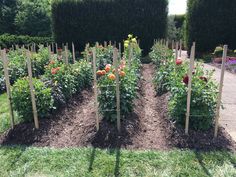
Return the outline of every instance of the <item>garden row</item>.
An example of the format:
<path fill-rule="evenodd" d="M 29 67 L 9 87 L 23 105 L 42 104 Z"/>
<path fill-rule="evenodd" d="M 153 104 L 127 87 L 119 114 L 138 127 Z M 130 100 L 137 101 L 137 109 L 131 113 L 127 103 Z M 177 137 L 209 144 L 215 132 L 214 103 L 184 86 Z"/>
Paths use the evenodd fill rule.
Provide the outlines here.
<path fill-rule="evenodd" d="M 168 110 L 170 114 L 171 119 L 179 125 L 186 126 L 187 101 L 189 90 L 188 84 L 190 80 L 189 65 L 189 61 L 184 61 L 180 59 L 173 57 L 173 51 L 168 49 L 166 46 L 156 43 L 152 48 L 152 53 L 151 51 L 150 56 L 155 64 L 157 69 L 155 77 L 155 83 L 158 94 L 162 94 L 168 92 L 170 93 L 169 103 Z M 189 118 L 189 128 L 196 130 L 208 130 L 213 126 L 214 122 L 216 108 L 217 104 L 218 92 L 218 86 L 212 78 L 213 71 L 205 71 L 202 64 L 196 62 L 193 67 L 193 70 L 191 74 L 191 96 Z"/>
<path fill-rule="evenodd" d="M 8 60 L 8 64 L 10 79 L 10 83 L 12 84 L 19 78 L 20 78 L 24 77 L 28 75 L 26 58 L 27 58 L 26 48 L 19 48 L 19 47 L 14 50 L 15 49 L 6 49 L 7 56 Z M 39 45 L 38 48 L 38 52 L 31 52 L 31 58 L 33 74 L 34 77 L 39 77 L 39 76 L 44 74 L 45 70 L 45 66 L 49 63 L 50 59 L 55 60 L 55 58 L 57 58 L 62 61 L 62 58 L 65 58 L 65 52 L 60 49 L 58 53 L 56 54 L 52 54 L 49 49 L 50 48 L 44 47 L 42 46 L 44 45 Z M 1 59 L 0 61 L 0 93 L 4 91 L 5 91 L 5 81 L 3 69 L 3 63 Z M 68 57 L 69 62 L 72 62 L 71 54 L 68 51 Z"/>
<path fill-rule="evenodd" d="M 85 57 L 77 62 L 72 62 L 71 54 L 67 51 L 58 50 L 57 54 L 53 54 L 48 48 L 40 47 L 38 53 L 34 52 L 31 52 L 30 56 L 26 53 L 30 53 L 24 49 L 10 50 L 7 54 L 10 80 L 13 85 L 11 88 L 11 101 L 13 105 L 13 109 L 17 111 L 20 116 L 26 121 L 33 120 L 34 114 L 33 107 L 32 90 L 30 87 L 30 76 L 28 76 L 27 67 L 28 62 L 32 63 L 32 69 L 33 77 L 32 82 L 35 98 L 35 104 L 37 111 L 37 116 L 40 118 L 47 117 L 60 107 L 66 104 L 74 95 L 79 93 L 83 88 L 91 87 L 93 74 L 95 77 L 98 81 L 98 87 L 100 91 L 98 95 L 99 107 L 100 113 L 102 113 L 103 117 L 113 122 L 116 115 L 117 106 L 116 102 L 117 96 L 116 90 L 117 78 L 120 91 L 120 108 L 122 117 L 132 111 L 132 103 L 136 93 L 138 77 L 137 74 L 139 71 L 141 52 L 136 40 L 131 34 L 124 44 L 124 52 L 122 57 L 120 44 L 119 56 L 116 48 L 111 45 L 104 44 L 104 46 L 97 44 L 93 47 L 86 46 L 85 50 L 83 53 Z M 3 69 L 1 67 L 1 73 L 2 83 L 5 87 L 5 79 Z M 115 51 L 117 53 L 119 66 L 115 65 L 114 58 Z M 95 72 L 93 73 L 92 66 L 93 59 L 95 59 Z M 31 59 L 27 62 L 26 58 L 30 58 Z M 127 67 L 126 63 L 130 63 Z"/>

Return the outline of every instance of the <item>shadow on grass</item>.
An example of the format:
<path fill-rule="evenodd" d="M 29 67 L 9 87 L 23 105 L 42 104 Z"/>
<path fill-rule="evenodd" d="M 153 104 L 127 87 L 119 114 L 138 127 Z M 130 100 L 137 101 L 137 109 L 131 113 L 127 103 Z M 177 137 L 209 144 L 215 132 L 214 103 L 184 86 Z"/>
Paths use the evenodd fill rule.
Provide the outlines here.
<path fill-rule="evenodd" d="M 115 153 L 116 158 L 114 170 L 114 176 L 116 177 L 120 176 L 120 160 L 121 148 L 117 148 L 115 149 L 111 149 L 109 150 L 111 154 Z M 93 165 L 95 160 L 96 152 L 96 148 L 93 147 L 90 155 L 89 162 L 88 172 L 91 172 L 93 169 Z"/>

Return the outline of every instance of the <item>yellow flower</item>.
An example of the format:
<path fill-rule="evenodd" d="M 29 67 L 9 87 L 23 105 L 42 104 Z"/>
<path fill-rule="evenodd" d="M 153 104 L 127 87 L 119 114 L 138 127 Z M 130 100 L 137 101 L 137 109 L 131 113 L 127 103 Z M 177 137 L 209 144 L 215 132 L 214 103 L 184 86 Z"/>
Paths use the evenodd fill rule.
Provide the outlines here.
<path fill-rule="evenodd" d="M 55 80 L 54 85 L 57 86 L 58 82 L 57 80 L 56 82 Z"/>
<path fill-rule="evenodd" d="M 138 42 L 137 41 L 136 38 L 132 38 L 131 42 L 132 41 L 134 43 Z"/>
<path fill-rule="evenodd" d="M 124 47 L 126 48 L 130 45 L 128 43 L 124 43 Z"/>
<path fill-rule="evenodd" d="M 128 38 L 132 38 L 133 36 L 134 35 L 130 34 L 129 33 Z"/>
<path fill-rule="evenodd" d="M 236 53 L 236 49 L 235 48 L 234 53 Z"/>

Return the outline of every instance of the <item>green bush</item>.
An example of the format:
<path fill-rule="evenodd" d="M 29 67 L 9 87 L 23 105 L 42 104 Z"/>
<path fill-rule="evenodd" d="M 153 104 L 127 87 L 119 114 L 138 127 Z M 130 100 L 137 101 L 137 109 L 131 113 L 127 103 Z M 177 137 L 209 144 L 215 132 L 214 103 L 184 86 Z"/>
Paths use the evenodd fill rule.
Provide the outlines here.
<path fill-rule="evenodd" d="M 153 43 L 154 38 L 165 38 L 168 9 L 167 11 L 168 0 L 135 0 L 131 1 L 127 0 L 83 0 L 79 1 L 75 0 L 70 0 L 66 1 L 60 0 L 54 0 L 52 4 L 52 25 L 54 38 L 58 43 L 69 42 L 74 42 L 81 51 L 87 42 L 93 43 L 96 42 L 110 41 L 109 40 L 120 42 L 131 32 L 140 37 L 143 40 L 140 40 L 141 48 L 143 48 L 145 53 L 149 50 Z"/>
<path fill-rule="evenodd" d="M 29 85 L 28 78 L 24 78 L 22 79 L 18 79 L 16 83 L 13 85 L 12 90 L 12 98 L 14 109 L 21 115 L 24 120 L 29 121 L 33 119 L 32 106 L 30 91 Z M 42 118 L 48 115 L 53 107 L 53 100 L 51 94 L 51 88 L 47 88 L 43 82 L 38 79 L 33 79 L 33 83 L 35 91 L 36 101 L 36 105 L 39 117 Z"/>
<path fill-rule="evenodd" d="M 197 45 L 196 46 L 196 51 L 200 54 L 208 52 L 212 52 L 215 48 L 215 46 L 222 44 L 228 44 L 230 48 L 236 48 L 236 34 L 235 36 L 236 28 L 236 23 L 235 25 L 236 17 L 236 0 L 224 0 L 226 1 L 218 0 L 188 0 L 188 10 L 186 19 L 187 21 L 187 28 L 186 30 L 187 44 L 189 51 L 193 41 L 196 41 Z"/>
<path fill-rule="evenodd" d="M 17 35 L 3 34 L 4 35 L 0 35 L 0 47 L 3 48 L 9 48 L 13 46 L 11 45 L 26 45 L 35 43 L 38 44 L 42 44 L 51 43 L 53 41 L 52 38 L 48 37 L 31 37 L 26 35 L 26 36 L 21 35 Z"/>

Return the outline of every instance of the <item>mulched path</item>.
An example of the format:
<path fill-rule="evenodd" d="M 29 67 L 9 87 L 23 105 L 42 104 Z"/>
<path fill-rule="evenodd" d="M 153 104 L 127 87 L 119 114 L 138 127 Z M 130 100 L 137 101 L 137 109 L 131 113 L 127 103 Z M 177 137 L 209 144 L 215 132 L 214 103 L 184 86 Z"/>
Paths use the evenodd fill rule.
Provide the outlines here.
<path fill-rule="evenodd" d="M 81 94 L 74 98 L 66 108 L 62 108 L 55 116 L 48 119 L 40 119 L 40 129 L 36 130 L 33 123 L 23 123 L 15 126 L 15 128 L 0 136 L 0 145 L 30 145 L 40 147 L 54 147 L 58 148 L 67 147 L 85 147 L 90 146 L 104 148 L 116 148 L 139 149 L 147 149 L 168 150 L 174 148 L 187 148 L 201 150 L 228 149 L 235 150 L 236 145 L 235 144 L 223 128 L 220 128 L 219 137 L 215 140 L 213 140 L 213 129 L 207 132 L 202 132 L 190 131 L 189 136 L 184 135 L 184 132 L 183 128 L 176 127 L 173 123 L 169 121 L 167 109 L 169 95 L 165 94 L 161 96 L 156 96 L 156 92 L 152 82 L 153 75 L 155 71 L 155 68 L 153 64 L 144 64 L 142 67 L 142 77 L 140 81 L 139 90 L 135 104 L 133 113 L 121 122 L 121 132 L 119 135 L 115 126 L 103 120 L 100 121 L 100 130 L 96 132 L 95 119 L 94 96 L 91 90 L 84 90 Z"/>

